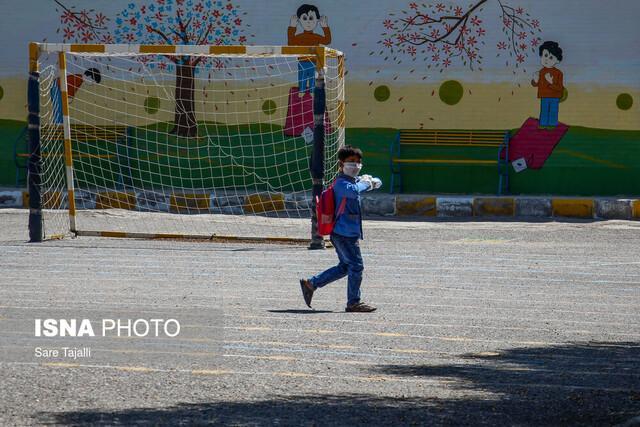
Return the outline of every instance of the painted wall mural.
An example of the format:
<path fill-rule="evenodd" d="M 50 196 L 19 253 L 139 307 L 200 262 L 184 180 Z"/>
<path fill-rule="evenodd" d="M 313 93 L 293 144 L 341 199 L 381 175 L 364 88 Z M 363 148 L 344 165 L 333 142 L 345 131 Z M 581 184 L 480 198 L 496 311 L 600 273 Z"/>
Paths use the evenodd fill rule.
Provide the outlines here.
<path fill-rule="evenodd" d="M 61 0 L 54 0 L 61 24 L 56 32 L 62 35 L 62 41 L 69 43 L 118 43 L 222 45 L 245 44 L 248 40 L 243 14 L 235 3 L 207 0 L 200 1 L 184 0 L 151 0 L 128 4 L 112 18 L 95 9 L 84 9 L 74 5 L 65 5 Z M 157 67 L 168 72 L 176 72 L 174 128 L 170 132 L 180 136 L 193 137 L 197 134 L 197 122 L 194 105 L 195 84 L 194 75 L 209 67 L 220 69 L 224 67 L 224 60 L 201 57 L 185 56 L 180 57 L 166 56 L 159 62 L 152 61 L 149 56 L 141 56 L 138 61 L 151 69 Z"/>
<path fill-rule="evenodd" d="M 640 14 L 640 3 L 630 0 L 564 0 L 452 0 L 406 1 L 370 0 L 366 7 L 337 0 L 258 2 L 243 0 L 135 0 L 111 2 L 92 2 L 81 0 L 26 0 L 5 11 L 6 24 L 0 28 L 0 46 L 6 59 L 0 67 L 0 172 L 0 185 L 13 185 L 17 177 L 12 147 L 25 121 L 26 44 L 30 41 L 97 43 L 327 45 L 346 52 L 346 109 L 348 142 L 363 146 L 377 175 L 389 175 L 389 147 L 401 129 L 481 131 L 493 130 L 511 133 L 509 157 L 513 193 L 640 195 L 640 116 L 637 103 L 640 92 L 640 30 L 633 19 Z M 204 60 L 187 56 L 153 60 L 142 56 L 134 67 L 156 67 L 176 81 L 173 117 L 165 117 L 166 101 L 153 91 L 137 99 L 138 113 L 150 121 L 172 120 L 172 132 L 183 137 L 194 137 L 197 123 L 198 81 L 215 81 L 228 64 L 219 60 Z M 428 167 L 403 168 L 407 192 L 491 193 L 495 191 L 496 169 L 481 161 L 498 158 L 497 151 L 466 147 L 444 146 L 408 150 L 405 155 L 454 160 L 479 160 L 478 164 L 435 164 Z M 256 110 L 268 122 L 285 109 L 281 122 L 291 137 L 304 136 L 310 125 L 302 112 L 310 108 L 315 77 L 313 61 L 302 58 L 297 64 L 297 81 L 292 82 L 288 99 L 262 98 Z M 114 72 L 107 59 L 90 66 L 101 74 L 102 83 L 86 68 L 78 71 L 70 84 L 77 99 L 84 99 L 83 85 L 108 83 Z M 35 7 L 51 12 L 34 16 L 30 11 Z"/>
<path fill-rule="evenodd" d="M 298 63 L 298 86 L 290 88 L 285 127 L 285 136 L 303 136 L 306 143 L 311 144 L 313 140 L 313 106 L 312 95 L 315 85 L 316 63 L 315 58 L 301 58 Z M 303 4 L 297 8 L 296 14 L 291 17 L 287 32 L 287 44 L 291 46 L 329 46 L 332 40 L 327 16 L 321 15 L 317 6 L 309 4 Z M 323 31 L 321 35 L 317 33 L 318 27 Z M 298 32 L 298 27 L 302 27 L 302 32 Z"/>

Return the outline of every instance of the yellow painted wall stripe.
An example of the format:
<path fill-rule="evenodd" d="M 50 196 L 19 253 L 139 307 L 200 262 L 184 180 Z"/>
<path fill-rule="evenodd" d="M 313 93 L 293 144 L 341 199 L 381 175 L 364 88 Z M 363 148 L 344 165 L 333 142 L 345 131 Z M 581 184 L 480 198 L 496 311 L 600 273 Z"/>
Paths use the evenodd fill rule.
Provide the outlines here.
<path fill-rule="evenodd" d="M 568 155 L 574 157 L 589 161 L 597 164 L 601 164 L 615 169 L 627 169 L 629 168 L 625 165 L 598 158 L 581 153 L 576 151 L 565 149 L 559 149 L 555 151 L 558 153 L 563 153 Z"/>
<path fill-rule="evenodd" d="M 135 210 L 137 206 L 135 193 L 119 192 L 114 191 L 112 192 L 98 192 L 96 199 L 96 209 L 109 209 L 114 208 L 118 209 Z"/>
<path fill-rule="evenodd" d="M 636 219 L 640 219 L 640 200 L 634 200 L 632 203 L 632 217 Z"/>
<path fill-rule="evenodd" d="M 473 211 L 475 216 L 515 216 L 515 198 L 475 198 L 473 202 Z"/>
<path fill-rule="evenodd" d="M 580 218 L 593 218 L 594 210 L 594 201 L 591 199 L 552 199 L 552 208 L 553 216 Z"/>
<path fill-rule="evenodd" d="M 419 199 L 409 200 L 404 200 L 401 198 L 396 198 L 396 212 L 397 216 L 420 216 L 435 217 L 437 214 L 437 206 L 435 197 L 424 197 Z"/>

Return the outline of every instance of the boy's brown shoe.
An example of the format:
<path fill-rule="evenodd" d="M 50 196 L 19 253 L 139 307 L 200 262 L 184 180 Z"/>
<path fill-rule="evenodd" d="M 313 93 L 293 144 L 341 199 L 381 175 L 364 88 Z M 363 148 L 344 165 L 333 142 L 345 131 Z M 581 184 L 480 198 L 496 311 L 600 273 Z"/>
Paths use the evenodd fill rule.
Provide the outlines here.
<path fill-rule="evenodd" d="M 311 307 L 311 303 L 314 291 L 312 284 L 306 279 L 300 279 L 300 284 L 302 292 L 303 297 L 306 304 L 310 309 Z"/>
<path fill-rule="evenodd" d="M 372 312 L 376 310 L 376 308 L 360 302 L 361 303 L 351 304 L 353 305 L 348 305 L 345 310 L 347 312 Z"/>

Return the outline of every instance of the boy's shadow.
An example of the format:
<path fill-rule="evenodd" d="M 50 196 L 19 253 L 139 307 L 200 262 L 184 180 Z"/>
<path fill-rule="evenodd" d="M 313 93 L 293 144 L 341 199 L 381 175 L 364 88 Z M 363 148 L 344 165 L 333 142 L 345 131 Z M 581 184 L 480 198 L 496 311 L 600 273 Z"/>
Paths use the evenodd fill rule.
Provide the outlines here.
<path fill-rule="evenodd" d="M 268 312 L 273 313 L 298 314 L 314 314 L 333 313 L 333 311 L 325 310 L 303 309 L 285 309 L 283 310 L 268 310 Z"/>

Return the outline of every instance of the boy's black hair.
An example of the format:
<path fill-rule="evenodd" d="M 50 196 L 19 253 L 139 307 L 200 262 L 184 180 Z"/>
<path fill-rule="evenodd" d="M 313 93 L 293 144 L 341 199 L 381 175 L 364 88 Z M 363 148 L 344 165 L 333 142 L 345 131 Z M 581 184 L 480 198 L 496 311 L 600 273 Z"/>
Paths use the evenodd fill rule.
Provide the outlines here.
<path fill-rule="evenodd" d="M 560 61 L 564 60 L 563 59 L 563 50 L 560 48 L 558 43 L 553 41 L 545 41 L 539 48 L 539 55 L 541 56 L 543 55 L 543 51 L 546 50 Z"/>
<path fill-rule="evenodd" d="M 297 10 L 297 17 L 300 18 L 303 14 L 307 14 L 311 11 L 315 11 L 317 19 L 320 19 L 320 14 L 318 9 L 315 5 L 303 4 Z"/>
<path fill-rule="evenodd" d="M 84 75 L 89 77 L 93 79 L 98 85 L 101 81 L 101 75 L 100 71 L 96 68 L 88 68 L 84 73 Z"/>
<path fill-rule="evenodd" d="M 349 157 L 354 156 L 358 156 L 360 160 L 362 159 L 363 155 L 362 151 L 359 148 L 353 147 L 351 145 L 347 145 L 342 147 L 338 150 L 338 159 L 343 162 Z"/>

